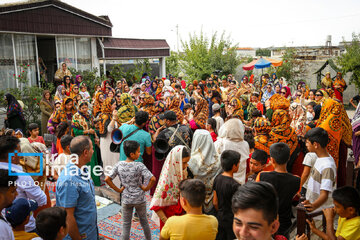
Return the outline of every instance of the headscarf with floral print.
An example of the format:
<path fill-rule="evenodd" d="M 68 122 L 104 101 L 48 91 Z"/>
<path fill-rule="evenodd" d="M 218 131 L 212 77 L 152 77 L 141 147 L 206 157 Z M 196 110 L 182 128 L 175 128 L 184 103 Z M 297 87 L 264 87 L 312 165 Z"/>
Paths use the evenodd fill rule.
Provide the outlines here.
<path fill-rule="evenodd" d="M 113 98 L 107 98 L 104 102 L 102 106 L 101 113 L 98 117 L 100 120 L 98 127 L 99 131 L 101 137 L 105 137 L 107 133 L 107 127 L 110 122 L 112 118 L 112 102 Z"/>
<path fill-rule="evenodd" d="M 254 121 L 254 128 L 256 132 L 256 136 L 254 137 L 255 143 L 255 148 L 258 149 L 263 150 L 269 154 L 269 144 L 268 146 L 269 133 L 271 130 L 271 125 L 270 121 L 267 118 L 259 117 Z"/>
<path fill-rule="evenodd" d="M 182 156 L 183 149 L 185 146 L 179 145 L 174 147 L 167 156 L 162 169 L 159 179 L 159 181 L 152 199 L 150 206 L 150 208 L 154 206 L 161 207 L 176 205 L 178 203 L 180 194 L 179 183 L 183 180 L 187 178 L 186 173 L 183 169 Z"/>
<path fill-rule="evenodd" d="M 161 113 L 165 112 L 166 108 L 165 104 L 161 101 L 157 101 L 155 104 L 155 114 L 151 119 L 149 125 L 149 133 L 152 135 L 156 133 L 157 129 L 165 125 L 165 119 L 163 114 Z"/>
<path fill-rule="evenodd" d="M 154 115 L 155 111 L 154 113 L 154 106 L 155 100 L 152 96 L 147 93 L 145 93 L 144 96 L 144 102 L 142 108 L 144 109 L 142 110 L 148 113 L 150 118 Z"/>
<path fill-rule="evenodd" d="M 243 121 L 244 119 L 244 111 L 242 107 L 241 101 L 237 98 L 235 97 L 231 99 L 230 104 L 231 105 L 233 109 L 233 113 L 229 116 L 229 120 L 231 118 L 237 118 Z"/>
<path fill-rule="evenodd" d="M 208 102 L 203 98 L 198 98 L 196 103 L 197 107 L 197 108 L 194 114 L 194 120 L 197 126 L 202 129 L 205 129 L 205 125 L 208 118 L 209 110 L 208 106 Z"/>
<path fill-rule="evenodd" d="M 101 107 L 102 103 L 100 101 L 100 96 L 104 94 L 102 93 L 104 92 L 100 91 L 96 93 L 95 97 L 95 101 L 93 107 L 93 116 L 96 117 L 97 117 L 98 114 L 101 113 Z"/>
<path fill-rule="evenodd" d="M 184 119 L 184 115 L 180 108 L 180 99 L 178 97 L 174 96 L 170 103 L 169 107 L 167 108 L 171 111 L 175 112 L 177 116 L 177 119 L 181 125 Z"/>
<path fill-rule="evenodd" d="M 122 93 L 121 98 L 121 105 L 118 111 L 118 119 L 120 123 L 124 123 L 132 119 L 135 115 L 135 106 L 133 105 L 132 98 L 129 93 Z"/>

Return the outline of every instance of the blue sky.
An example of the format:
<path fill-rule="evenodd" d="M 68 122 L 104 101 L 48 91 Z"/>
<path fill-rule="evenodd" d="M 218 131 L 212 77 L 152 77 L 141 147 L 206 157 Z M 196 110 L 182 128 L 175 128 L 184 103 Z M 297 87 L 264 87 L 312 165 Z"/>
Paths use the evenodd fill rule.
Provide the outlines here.
<path fill-rule="evenodd" d="M 177 39 L 176 32 L 176 25 L 179 25 L 179 35 L 182 40 L 187 40 L 190 33 L 203 31 L 206 35 L 210 36 L 216 31 L 220 33 L 224 31 L 231 36 L 233 42 L 238 43 L 239 47 L 301 46 L 324 45 L 327 35 L 332 35 L 332 44 L 336 45 L 344 38 L 349 41 L 353 32 L 360 33 L 360 1 L 354 0 L 344 0 L 340 1 L 330 0 L 275 0 L 271 1 L 261 0 L 236 0 L 232 1 L 228 0 L 217 1 L 213 0 L 183 0 L 179 1 L 163 0 L 62 0 L 62 1 L 95 15 L 108 15 L 113 23 L 113 37 L 144 38 L 159 38 L 167 40 L 171 48 L 176 50 Z M 0 3 L 16 2 L 19 0 L 0 0 Z"/>

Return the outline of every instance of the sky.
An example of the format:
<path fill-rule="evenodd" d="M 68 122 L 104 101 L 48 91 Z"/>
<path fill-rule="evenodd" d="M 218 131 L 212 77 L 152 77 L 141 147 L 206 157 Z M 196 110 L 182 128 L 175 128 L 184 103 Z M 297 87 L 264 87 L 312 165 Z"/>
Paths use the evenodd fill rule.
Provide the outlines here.
<path fill-rule="evenodd" d="M 232 41 L 240 47 L 261 47 L 304 46 L 325 45 L 327 35 L 332 35 L 332 45 L 336 45 L 344 39 L 349 42 L 353 33 L 360 33 L 360 0 L 354 0 L 253 0 L 184 0 L 178 1 L 160 0 L 61 0 L 66 3 L 95 15 L 108 15 L 113 25 L 113 37 L 128 38 L 161 39 L 166 39 L 172 50 L 177 50 L 177 42 L 181 51 L 181 41 L 187 41 L 190 34 L 203 32 L 206 36 L 211 37 L 216 31 L 219 35 L 224 32 Z M 0 0 L 0 3 L 18 2 L 18 0 Z M 178 25 L 179 38 L 177 36 L 177 29 Z"/>

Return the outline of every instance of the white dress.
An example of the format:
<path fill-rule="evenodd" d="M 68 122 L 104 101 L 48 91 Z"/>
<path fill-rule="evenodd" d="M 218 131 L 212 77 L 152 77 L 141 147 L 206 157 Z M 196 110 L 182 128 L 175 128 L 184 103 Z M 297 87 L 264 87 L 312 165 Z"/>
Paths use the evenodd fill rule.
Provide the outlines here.
<path fill-rule="evenodd" d="M 107 133 L 105 137 L 100 137 L 100 144 L 101 156 L 103 163 L 104 172 L 105 176 L 109 176 L 110 172 L 117 162 L 119 162 L 120 158 L 120 153 L 114 153 L 110 151 L 110 145 L 112 142 L 111 137 L 111 133 L 114 129 L 114 127 L 110 127 L 110 123 L 107 128 Z M 116 186 L 120 188 L 120 181 L 118 177 L 112 180 L 114 181 L 113 182 Z M 118 126 L 116 122 L 115 123 L 115 129 Z"/>

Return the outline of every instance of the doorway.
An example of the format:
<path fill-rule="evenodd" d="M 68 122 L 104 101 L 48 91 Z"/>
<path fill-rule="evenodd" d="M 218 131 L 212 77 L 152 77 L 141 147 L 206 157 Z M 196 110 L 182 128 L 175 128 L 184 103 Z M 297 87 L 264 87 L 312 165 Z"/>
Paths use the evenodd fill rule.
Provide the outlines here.
<path fill-rule="evenodd" d="M 53 36 L 37 36 L 37 44 L 38 52 L 39 60 L 38 58 L 39 63 L 39 67 L 40 75 L 41 80 L 47 82 L 53 82 L 54 80 L 54 75 L 57 69 L 57 65 L 56 46 L 55 37 Z M 43 87 L 43 83 L 42 81 L 42 85 Z"/>

